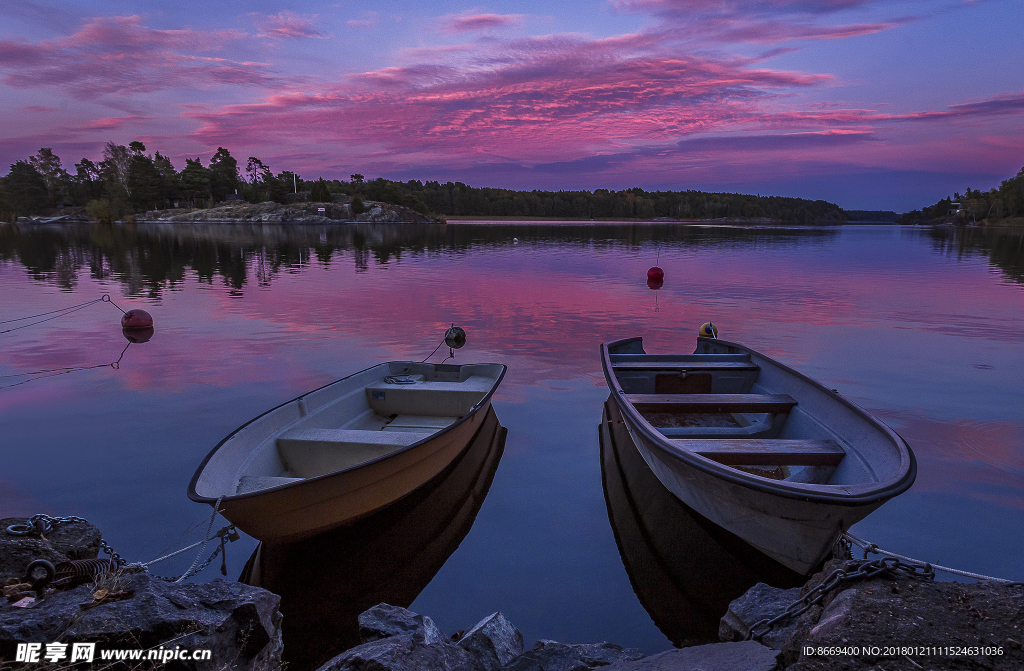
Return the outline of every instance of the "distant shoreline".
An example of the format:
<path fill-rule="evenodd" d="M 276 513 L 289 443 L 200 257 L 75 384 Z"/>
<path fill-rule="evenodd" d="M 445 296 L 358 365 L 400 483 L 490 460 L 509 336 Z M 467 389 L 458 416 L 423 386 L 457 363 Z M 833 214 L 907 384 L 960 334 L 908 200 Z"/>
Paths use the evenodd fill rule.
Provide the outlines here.
<path fill-rule="evenodd" d="M 500 216 L 494 217 L 472 216 L 455 216 L 447 215 L 445 220 L 450 223 L 480 222 L 485 223 L 544 223 L 599 224 L 618 223 L 641 224 L 690 224 L 707 225 L 724 224 L 809 227 L 822 226 L 835 226 L 852 224 L 859 225 L 899 225 L 898 222 L 865 221 L 825 222 L 806 224 L 761 218 L 680 219 L 668 218 L 642 219 L 606 218 L 559 218 Z"/>

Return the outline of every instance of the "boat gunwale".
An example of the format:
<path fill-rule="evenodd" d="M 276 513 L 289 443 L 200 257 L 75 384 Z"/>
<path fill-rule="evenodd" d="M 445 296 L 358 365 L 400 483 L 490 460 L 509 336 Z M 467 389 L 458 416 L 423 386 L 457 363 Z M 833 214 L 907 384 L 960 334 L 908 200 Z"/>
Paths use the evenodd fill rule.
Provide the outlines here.
<path fill-rule="evenodd" d="M 734 469 L 697 454 L 674 448 L 668 438 L 656 431 L 627 400 L 612 367 L 610 347 L 633 341 L 643 342 L 642 336 L 601 343 L 602 365 L 611 394 L 625 421 L 661 454 L 727 482 L 767 494 L 814 503 L 825 503 L 843 506 L 861 506 L 887 500 L 908 490 L 916 479 L 917 467 L 916 457 L 903 437 L 855 403 L 826 387 L 816 380 L 770 357 L 743 345 L 729 341 L 699 336 L 697 341 L 715 342 L 741 350 L 764 360 L 824 393 L 869 423 L 872 427 L 886 435 L 899 452 L 899 463 L 896 477 L 875 483 L 827 485 L 770 480 Z M 871 488 L 861 492 L 832 493 L 826 487 Z"/>
<path fill-rule="evenodd" d="M 469 365 L 500 366 L 500 371 L 493 384 L 482 399 L 473 406 L 470 411 L 456 421 L 416 442 L 359 464 L 313 477 L 297 479 L 291 482 L 250 492 L 222 496 L 224 501 L 232 501 L 256 497 L 272 491 L 278 491 L 350 472 L 398 455 L 432 441 L 454 429 L 474 416 L 488 403 L 507 372 L 507 366 L 503 364 L 483 362 L 459 365 Z M 385 361 L 368 367 L 323 385 L 284 402 L 252 418 L 235 429 L 219 442 L 206 456 L 200 464 L 191 479 L 187 491 L 190 500 L 200 503 L 214 504 L 220 498 L 201 495 L 196 490 L 196 486 L 208 463 L 219 450 L 233 437 L 251 424 L 276 411 L 309 395 L 345 381 L 379 367 L 389 366 L 393 364 L 418 364 L 426 362 L 401 361 Z"/>

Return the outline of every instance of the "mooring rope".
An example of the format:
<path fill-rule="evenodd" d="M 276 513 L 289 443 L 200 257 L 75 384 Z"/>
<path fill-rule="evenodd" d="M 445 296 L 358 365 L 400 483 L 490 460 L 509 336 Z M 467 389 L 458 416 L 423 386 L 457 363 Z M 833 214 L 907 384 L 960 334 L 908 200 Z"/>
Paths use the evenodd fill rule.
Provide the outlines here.
<path fill-rule="evenodd" d="M 19 318 L 0 321 L 0 325 L 42 317 L 49 315 L 54 315 L 43 319 L 27 324 L 0 331 L 0 334 L 3 334 L 29 327 L 68 315 L 78 311 L 96 303 L 103 302 L 109 303 L 124 314 L 128 314 L 112 301 L 109 294 L 103 294 L 100 298 L 64 308 Z"/>
<path fill-rule="evenodd" d="M 852 535 L 848 532 L 843 532 L 841 537 L 851 544 L 863 549 L 865 560 L 869 553 L 886 555 L 904 561 L 917 564 L 921 566 L 929 566 L 933 569 L 978 580 L 988 580 L 1013 585 L 1024 585 L 1024 583 L 996 577 L 989 576 L 927 562 L 912 558 L 889 551 L 881 549 L 877 544 L 869 542 Z"/>
<path fill-rule="evenodd" d="M 51 369 L 42 369 L 35 371 L 23 373 L 0 375 L 0 379 L 4 378 L 23 377 L 32 376 L 29 379 L 7 385 L 0 386 L 0 389 L 5 389 L 27 383 L 37 379 L 52 377 L 81 370 L 89 370 L 109 367 L 117 371 L 124 355 L 132 343 L 130 340 L 121 353 L 117 360 L 113 362 L 88 366 L 76 366 Z"/>
<path fill-rule="evenodd" d="M 179 583 L 191 576 L 193 571 L 199 562 L 211 537 L 212 528 L 215 520 L 220 511 L 219 507 L 226 495 L 221 495 L 217 500 L 214 506 L 214 511 L 211 517 L 205 537 L 202 543 L 202 548 L 193 562 L 189 569 L 176 580 L 173 582 Z"/>

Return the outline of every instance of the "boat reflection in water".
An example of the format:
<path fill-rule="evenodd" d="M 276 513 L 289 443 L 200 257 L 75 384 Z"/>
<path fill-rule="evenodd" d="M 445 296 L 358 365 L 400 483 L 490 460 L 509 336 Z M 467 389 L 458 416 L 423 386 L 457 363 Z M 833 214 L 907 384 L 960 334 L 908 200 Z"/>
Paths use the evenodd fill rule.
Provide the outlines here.
<path fill-rule="evenodd" d="M 247 563 L 239 581 L 269 589 L 282 597 L 284 656 L 290 670 L 315 669 L 339 653 L 359 643 L 357 615 L 380 602 L 407 608 L 439 571 L 470 530 L 490 486 L 503 452 L 507 430 L 501 426 L 491 407 L 480 428 L 464 453 L 443 473 L 403 499 L 351 525 L 293 543 L 262 542 Z"/>
<path fill-rule="evenodd" d="M 603 485 L 609 518 L 621 556 L 635 593 L 657 626 L 676 647 L 717 642 L 719 621 L 732 601 L 758 582 L 786 588 L 804 584 L 806 578 L 768 557 L 736 536 L 697 514 L 665 488 L 650 469 L 634 445 L 613 401 L 608 399 L 600 429 Z"/>

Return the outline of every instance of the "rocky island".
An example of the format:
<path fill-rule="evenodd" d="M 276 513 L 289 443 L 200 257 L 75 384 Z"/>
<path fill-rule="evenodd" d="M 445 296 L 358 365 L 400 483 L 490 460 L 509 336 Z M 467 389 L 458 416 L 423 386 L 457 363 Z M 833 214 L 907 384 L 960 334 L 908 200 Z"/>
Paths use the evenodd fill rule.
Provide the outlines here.
<path fill-rule="evenodd" d="M 431 223 L 437 221 L 404 206 L 374 201 L 365 201 L 362 212 L 355 213 L 352 203 L 299 202 L 283 204 L 271 201 L 255 204 L 239 201 L 226 201 L 208 209 L 178 209 L 150 211 L 136 217 L 136 222 L 185 223 L 195 222 L 214 223 L 299 223 L 307 224 L 348 223 Z"/>

